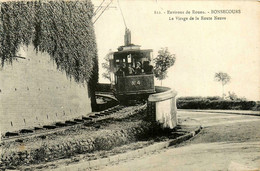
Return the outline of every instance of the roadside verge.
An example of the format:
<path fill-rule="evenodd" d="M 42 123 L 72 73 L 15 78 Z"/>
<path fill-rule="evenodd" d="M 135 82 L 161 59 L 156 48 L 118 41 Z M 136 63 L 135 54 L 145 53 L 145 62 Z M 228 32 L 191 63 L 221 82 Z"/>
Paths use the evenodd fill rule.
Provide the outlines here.
<path fill-rule="evenodd" d="M 184 121 L 182 124 L 177 126 L 177 130 L 173 132 L 173 134 L 177 134 L 186 133 L 183 135 L 179 136 L 176 138 L 170 139 L 166 141 L 161 142 L 157 142 L 153 144 L 143 148 L 135 150 L 129 151 L 125 153 L 118 154 L 106 157 L 107 158 L 100 158 L 95 160 L 85 161 L 84 160 L 79 162 L 80 163 L 71 164 L 67 166 L 58 166 L 60 167 L 53 169 L 56 171 L 63 171 L 78 170 L 82 170 L 89 169 L 106 165 L 119 162 L 122 161 L 132 159 L 143 156 L 143 155 L 147 154 L 173 146 L 183 142 L 193 137 L 200 132 L 202 128 L 199 124 L 193 125 L 188 124 L 186 125 Z"/>

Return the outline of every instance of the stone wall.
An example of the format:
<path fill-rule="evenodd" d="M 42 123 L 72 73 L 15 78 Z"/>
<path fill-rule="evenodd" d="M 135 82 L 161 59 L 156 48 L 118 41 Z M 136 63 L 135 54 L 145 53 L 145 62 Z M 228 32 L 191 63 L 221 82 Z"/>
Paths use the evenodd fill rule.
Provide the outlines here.
<path fill-rule="evenodd" d="M 54 122 L 66 120 L 72 118 L 91 112 L 91 104 L 87 85 L 76 83 L 72 77 L 72 79 L 68 78 L 64 72 L 57 70 L 57 67 L 54 61 L 51 61 L 49 55 L 46 53 L 36 53 L 32 46 L 27 47 L 22 47 L 18 54 L 18 55 L 25 58 L 16 58 L 11 65 L 6 63 L 2 69 L 0 66 L 0 128 L 1 132 L 12 131 L 18 130 L 22 128 L 35 127 L 47 124 Z"/>

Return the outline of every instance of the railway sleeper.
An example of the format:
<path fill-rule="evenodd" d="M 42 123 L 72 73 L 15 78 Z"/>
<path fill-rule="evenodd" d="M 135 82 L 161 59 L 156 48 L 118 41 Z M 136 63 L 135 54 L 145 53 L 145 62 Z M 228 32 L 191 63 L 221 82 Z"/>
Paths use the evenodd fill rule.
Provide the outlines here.
<path fill-rule="evenodd" d="M 82 119 L 74 119 L 75 122 L 78 122 L 81 123 L 85 121 Z"/>
<path fill-rule="evenodd" d="M 93 119 L 89 117 L 84 117 L 83 115 L 82 119 L 84 120 L 88 120 L 89 121 L 93 120 Z"/>
<path fill-rule="evenodd" d="M 39 127 L 34 127 L 35 132 L 37 130 L 43 130 L 45 128 Z"/>
<path fill-rule="evenodd" d="M 110 110 L 109 112 L 113 113 L 118 111 L 116 110 L 112 109 L 114 110 Z"/>
<path fill-rule="evenodd" d="M 74 125 L 78 123 L 74 121 L 73 121 L 65 121 L 65 124 L 68 125 Z"/>
<path fill-rule="evenodd" d="M 95 116 L 104 116 L 104 114 L 97 114 L 99 113 L 95 114 Z"/>
<path fill-rule="evenodd" d="M 114 112 L 105 112 L 104 115 L 109 115 L 113 113 Z"/>
<path fill-rule="evenodd" d="M 35 131 L 28 129 L 22 129 L 18 132 L 23 133 L 33 133 Z"/>
<path fill-rule="evenodd" d="M 6 131 L 5 136 L 9 137 L 12 136 L 18 136 L 19 134 L 20 133 L 12 132 L 7 132 Z"/>
<path fill-rule="evenodd" d="M 63 127 L 68 126 L 66 124 L 61 122 L 57 122 L 55 125 L 59 127 Z"/>
<path fill-rule="evenodd" d="M 88 116 L 91 118 L 98 118 L 98 116 L 92 115 Z"/>
<path fill-rule="evenodd" d="M 53 129 L 58 128 L 56 126 L 52 125 L 44 125 L 43 128 L 49 129 Z"/>

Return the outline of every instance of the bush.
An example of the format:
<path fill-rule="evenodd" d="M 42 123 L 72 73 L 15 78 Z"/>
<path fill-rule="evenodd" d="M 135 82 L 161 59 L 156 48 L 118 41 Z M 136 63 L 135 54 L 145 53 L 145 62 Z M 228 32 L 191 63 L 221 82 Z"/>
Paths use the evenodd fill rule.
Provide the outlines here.
<path fill-rule="evenodd" d="M 260 111 L 260 101 L 258 101 L 257 100 L 256 105 L 252 110 L 256 111 Z"/>

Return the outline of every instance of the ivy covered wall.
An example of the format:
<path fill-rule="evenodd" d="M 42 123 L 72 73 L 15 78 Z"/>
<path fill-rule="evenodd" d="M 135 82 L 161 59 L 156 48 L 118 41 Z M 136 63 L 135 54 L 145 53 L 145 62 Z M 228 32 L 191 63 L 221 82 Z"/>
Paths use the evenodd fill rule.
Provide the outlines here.
<path fill-rule="evenodd" d="M 92 75 L 98 75 L 97 64 L 97 50 L 93 25 L 92 21 L 91 21 L 93 13 L 93 6 L 90 0 L 76 1 L 50 1 L 40 0 L 38 1 L 11 1 L 1 2 L 0 25 L 0 40 L 1 44 L 0 49 L 0 54 L 2 66 L 6 63 L 11 63 L 15 58 L 21 44 L 28 45 L 32 43 L 36 51 L 47 52 L 56 63 L 58 68 L 65 71 L 68 77 L 74 77 L 76 81 L 82 82 L 90 80 Z M 91 80 L 93 81 L 97 81 L 97 77 Z"/>
<path fill-rule="evenodd" d="M 0 115 L 9 120 L 4 122 L 11 128 L 19 124 L 21 127 L 30 126 L 29 122 L 40 124 L 46 124 L 54 120 L 65 119 L 76 117 L 91 111 L 95 103 L 94 91 L 98 80 L 98 65 L 97 50 L 94 29 L 92 21 L 93 10 L 93 6 L 90 0 L 72 1 L 63 1 L 57 0 L 53 1 L 38 0 L 34 1 L 0 1 L 0 57 L 1 61 L 0 70 Z M 24 49 L 25 53 L 20 53 L 21 48 Z M 92 102 L 90 107 L 90 101 Z"/>

